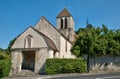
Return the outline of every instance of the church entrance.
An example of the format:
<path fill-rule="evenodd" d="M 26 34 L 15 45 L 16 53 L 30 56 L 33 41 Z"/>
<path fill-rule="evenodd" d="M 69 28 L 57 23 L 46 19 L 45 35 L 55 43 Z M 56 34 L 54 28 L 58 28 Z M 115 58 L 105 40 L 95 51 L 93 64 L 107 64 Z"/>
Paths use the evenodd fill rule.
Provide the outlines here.
<path fill-rule="evenodd" d="M 22 69 L 34 71 L 35 65 L 35 51 L 22 51 L 23 60 L 22 65 Z"/>

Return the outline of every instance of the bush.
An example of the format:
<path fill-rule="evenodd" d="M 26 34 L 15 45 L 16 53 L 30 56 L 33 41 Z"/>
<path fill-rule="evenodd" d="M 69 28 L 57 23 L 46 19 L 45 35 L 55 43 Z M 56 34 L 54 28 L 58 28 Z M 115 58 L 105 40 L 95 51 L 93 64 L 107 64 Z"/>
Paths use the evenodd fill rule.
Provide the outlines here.
<path fill-rule="evenodd" d="M 9 59 L 10 59 L 8 55 L 3 53 L 0 53 L 0 60 Z"/>
<path fill-rule="evenodd" d="M 8 76 L 11 68 L 11 64 L 10 60 L 0 60 L 0 77 L 3 77 Z"/>
<path fill-rule="evenodd" d="M 45 69 L 47 74 L 52 74 L 65 73 L 79 73 L 86 72 L 86 62 L 82 59 L 77 58 L 75 59 L 60 59 L 56 58 L 54 59 L 47 59 L 46 62 L 46 69 Z"/>
<path fill-rule="evenodd" d="M 0 78 L 7 76 L 8 76 L 11 68 L 11 61 L 9 56 L 3 53 L 0 53 Z"/>

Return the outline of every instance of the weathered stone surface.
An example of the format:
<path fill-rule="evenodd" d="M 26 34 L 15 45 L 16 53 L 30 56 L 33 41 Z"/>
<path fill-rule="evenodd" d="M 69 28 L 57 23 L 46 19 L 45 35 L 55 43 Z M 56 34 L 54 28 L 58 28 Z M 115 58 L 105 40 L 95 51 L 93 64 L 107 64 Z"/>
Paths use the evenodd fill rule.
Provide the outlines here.
<path fill-rule="evenodd" d="M 55 27 L 50 24 L 43 16 L 37 24 L 36 23 L 35 29 L 36 29 L 44 34 L 54 42 L 58 50 L 59 50 L 60 46 L 60 42 L 59 37 L 60 39 L 60 34 Z"/>
<path fill-rule="evenodd" d="M 27 36 L 30 35 L 32 36 L 31 47 L 32 48 L 36 48 L 47 47 L 47 45 L 43 37 L 41 37 L 43 36 L 35 32 L 37 31 L 33 31 L 35 30 L 30 27 L 27 29 L 27 30 L 18 37 L 12 47 L 12 49 L 14 49 L 27 48 L 25 46 L 26 42 L 27 41 L 25 41 Z"/>
<path fill-rule="evenodd" d="M 95 71 L 99 71 L 97 72 L 104 71 L 120 71 L 120 56 L 98 56 L 97 58 L 96 56 L 94 60 L 94 58 L 90 58 L 90 70 L 94 72 Z"/>
<path fill-rule="evenodd" d="M 74 38 L 75 40 L 74 36 L 75 32 L 74 34 L 74 21 L 72 17 L 72 16 L 68 17 L 62 17 L 57 18 L 57 28 L 61 34 L 62 33 L 65 37 L 66 35 L 66 39 L 67 38 L 72 42 L 74 42 Z M 61 29 L 61 26 L 61 20 L 63 20 L 63 24 L 62 22 L 63 25 Z M 67 22 L 65 22 L 65 18 L 66 18 Z M 64 25 L 67 24 L 67 27 Z"/>
<path fill-rule="evenodd" d="M 44 74 L 45 72 L 45 63 L 47 58 L 75 58 L 75 56 L 71 54 L 71 52 L 70 50 L 72 46 L 71 42 L 70 42 L 74 36 L 74 22 L 72 17 L 71 16 L 69 17 L 66 16 L 67 24 L 67 28 L 61 29 L 63 31 L 59 31 L 60 25 L 59 27 L 60 23 L 59 18 L 57 18 L 57 24 L 59 28 L 57 29 L 44 17 L 41 18 L 39 22 L 34 26 L 36 27 L 30 27 L 19 36 L 14 43 L 12 47 L 12 54 L 11 52 L 12 58 L 12 74 L 17 74 L 21 73 L 21 70 L 25 69 L 30 70 L 31 68 L 33 72 L 37 74 L 41 73 Z M 65 21 L 64 24 L 65 26 Z M 63 34 L 61 33 L 64 32 Z M 36 56 L 31 56 L 34 55 Z M 35 52 L 32 52 L 33 51 Z"/>

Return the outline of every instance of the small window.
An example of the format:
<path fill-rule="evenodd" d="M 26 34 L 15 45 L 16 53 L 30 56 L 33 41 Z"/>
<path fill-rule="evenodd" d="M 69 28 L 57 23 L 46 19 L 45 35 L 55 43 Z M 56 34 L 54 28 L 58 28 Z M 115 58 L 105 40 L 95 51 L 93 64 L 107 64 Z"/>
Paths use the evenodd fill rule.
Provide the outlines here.
<path fill-rule="evenodd" d="M 56 52 L 54 50 L 53 54 L 53 58 L 56 58 Z"/>
<path fill-rule="evenodd" d="M 61 19 L 61 29 L 63 29 L 63 19 Z"/>
<path fill-rule="evenodd" d="M 28 37 L 27 40 L 28 44 L 28 48 L 31 48 L 31 37 Z"/>
<path fill-rule="evenodd" d="M 65 18 L 65 30 L 67 27 L 67 18 Z"/>
<path fill-rule="evenodd" d="M 67 41 L 66 39 L 65 50 L 67 53 Z"/>
<path fill-rule="evenodd" d="M 32 43 L 31 45 L 32 41 L 32 36 L 30 35 L 28 35 L 25 40 L 25 48 L 31 48 L 31 47 Z"/>

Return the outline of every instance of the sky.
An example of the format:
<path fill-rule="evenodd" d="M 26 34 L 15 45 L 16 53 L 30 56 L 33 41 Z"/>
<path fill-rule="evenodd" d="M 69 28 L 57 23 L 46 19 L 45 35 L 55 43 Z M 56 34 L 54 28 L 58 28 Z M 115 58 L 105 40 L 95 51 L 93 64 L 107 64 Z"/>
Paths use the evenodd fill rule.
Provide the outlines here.
<path fill-rule="evenodd" d="M 65 8 L 69 9 L 68 10 L 71 14 L 75 21 L 75 30 L 77 30 L 79 28 L 84 28 L 86 25 L 86 20 L 88 17 L 90 23 L 94 26 L 99 27 L 101 27 L 102 24 L 104 24 L 110 29 L 120 29 L 120 0 L 0 0 L 0 48 L 7 48 L 10 41 L 26 30 L 29 26 L 33 26 L 33 28 L 38 21 L 39 21 L 42 16 L 46 17 L 46 19 L 50 22 L 55 26 L 56 26 L 56 16 Z"/>

